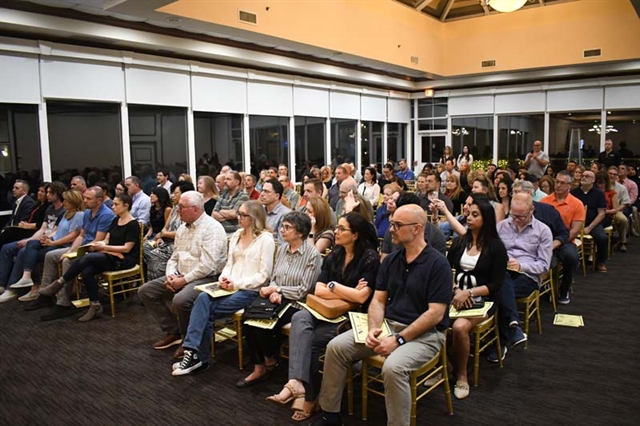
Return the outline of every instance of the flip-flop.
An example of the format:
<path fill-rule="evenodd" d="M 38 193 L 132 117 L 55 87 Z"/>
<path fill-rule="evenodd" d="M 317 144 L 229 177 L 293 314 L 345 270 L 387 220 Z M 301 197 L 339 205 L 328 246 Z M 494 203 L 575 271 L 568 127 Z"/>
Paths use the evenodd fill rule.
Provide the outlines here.
<path fill-rule="evenodd" d="M 285 405 L 292 401 L 292 400 L 297 399 L 301 397 L 304 399 L 305 393 L 298 394 L 293 387 L 288 383 L 283 387 L 290 391 L 291 395 L 284 399 L 277 398 L 279 394 L 275 394 L 268 397 L 265 399 L 268 401 L 274 402 L 281 405 Z"/>

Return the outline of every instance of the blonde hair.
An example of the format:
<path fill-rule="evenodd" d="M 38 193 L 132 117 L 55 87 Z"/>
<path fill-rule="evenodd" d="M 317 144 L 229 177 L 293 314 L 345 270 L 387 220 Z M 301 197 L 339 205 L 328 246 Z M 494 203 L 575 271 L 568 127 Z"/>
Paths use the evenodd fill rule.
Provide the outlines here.
<path fill-rule="evenodd" d="M 183 173 L 179 175 L 179 181 L 185 181 L 191 183 L 193 183 L 192 177 L 188 174 L 187 173 Z"/>
<path fill-rule="evenodd" d="M 249 200 L 240 205 L 247 209 L 247 213 L 252 219 L 252 232 L 257 238 L 262 232 L 267 231 L 271 232 L 272 231 L 268 226 L 266 222 L 266 215 L 264 206 L 260 202 L 256 200 Z"/>
<path fill-rule="evenodd" d="M 205 193 L 213 193 L 212 198 L 216 199 L 216 201 L 219 197 L 219 195 L 214 179 L 210 176 L 207 175 L 203 175 L 198 178 L 198 180 L 202 179 L 203 180 Z"/>
<path fill-rule="evenodd" d="M 77 211 L 83 211 L 84 209 L 83 197 L 81 192 L 74 189 L 64 191 L 63 196 L 63 200 L 67 201 L 75 210 L 73 211 L 66 211 L 64 216 L 68 221 L 74 216 Z"/>
<path fill-rule="evenodd" d="M 322 180 L 322 173 L 327 172 L 328 174 L 328 175 L 327 179 L 323 180 L 323 182 L 327 182 L 331 180 L 333 176 L 332 175 L 332 168 L 329 166 L 323 166 L 320 170 L 321 174 L 320 175 Z"/>
<path fill-rule="evenodd" d="M 446 185 L 445 188 L 445 195 L 449 198 L 453 200 L 457 200 L 460 195 L 462 191 L 462 188 L 460 184 L 460 181 L 457 175 L 453 174 L 451 174 L 447 177 L 446 181 L 451 181 L 455 182 L 456 186 L 456 187 L 451 193 L 447 193 L 446 190 Z"/>

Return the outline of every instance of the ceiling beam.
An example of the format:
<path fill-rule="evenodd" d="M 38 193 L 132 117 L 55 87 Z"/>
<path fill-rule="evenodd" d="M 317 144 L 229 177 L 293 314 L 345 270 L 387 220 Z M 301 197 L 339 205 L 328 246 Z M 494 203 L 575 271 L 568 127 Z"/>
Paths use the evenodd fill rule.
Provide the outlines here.
<path fill-rule="evenodd" d="M 440 18 L 441 22 L 445 22 L 446 19 L 450 11 L 455 0 L 447 0 L 447 4 L 446 4 L 442 14 Z"/>
<path fill-rule="evenodd" d="M 422 0 L 415 8 L 415 10 L 420 11 L 430 3 L 434 0 Z"/>

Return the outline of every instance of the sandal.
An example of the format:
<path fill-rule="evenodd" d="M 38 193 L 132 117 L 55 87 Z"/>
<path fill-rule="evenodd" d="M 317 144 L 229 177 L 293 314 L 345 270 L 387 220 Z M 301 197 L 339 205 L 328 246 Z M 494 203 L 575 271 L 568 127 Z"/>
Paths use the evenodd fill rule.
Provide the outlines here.
<path fill-rule="evenodd" d="M 272 395 L 266 398 L 266 400 L 277 403 L 281 405 L 285 405 L 292 401 L 292 400 L 301 398 L 304 400 L 305 393 L 303 392 L 300 394 L 296 392 L 292 385 L 288 383 L 283 387 L 290 391 L 290 396 L 284 399 L 280 399 L 277 394 Z"/>
<path fill-rule="evenodd" d="M 291 419 L 298 422 L 306 420 L 319 411 L 320 411 L 320 407 L 319 404 L 315 403 L 310 403 L 314 405 L 313 406 L 309 411 L 305 411 L 304 408 L 300 410 L 296 410 L 292 416 Z"/>

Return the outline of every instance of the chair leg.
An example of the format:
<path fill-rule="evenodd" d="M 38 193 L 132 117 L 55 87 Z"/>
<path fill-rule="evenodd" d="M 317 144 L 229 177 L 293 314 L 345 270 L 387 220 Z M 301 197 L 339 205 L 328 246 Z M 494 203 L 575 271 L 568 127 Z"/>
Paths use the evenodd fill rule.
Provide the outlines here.
<path fill-rule="evenodd" d="M 477 387 L 479 380 L 479 362 L 480 336 L 478 332 L 474 332 L 474 353 L 473 376 L 473 385 Z"/>
<path fill-rule="evenodd" d="M 530 314 L 530 303 L 526 303 L 525 312 L 525 333 L 528 337 L 529 336 L 529 332 Z M 528 347 L 528 338 L 525 342 L 525 349 L 529 348 Z"/>
<path fill-rule="evenodd" d="M 500 368 L 504 367 L 503 366 L 502 349 L 501 347 L 500 336 L 500 335 L 497 323 L 497 314 L 496 312 L 494 319 L 494 323 L 495 343 L 498 356 L 498 360 Z"/>
<path fill-rule="evenodd" d="M 350 365 L 347 372 L 347 385 L 348 407 L 348 411 L 349 415 L 353 415 L 354 410 L 353 403 L 353 389 L 354 385 L 353 380 L 353 370 L 351 365 Z"/>
<path fill-rule="evenodd" d="M 552 305 L 554 313 L 557 312 L 556 297 L 555 284 L 556 280 L 554 280 L 553 275 L 554 271 L 552 270 L 551 269 L 550 274 L 551 280 L 550 278 L 551 297 Z M 559 279 L 559 271 L 558 273 L 558 281 Z"/>
<path fill-rule="evenodd" d="M 113 319 L 115 316 L 115 305 L 113 289 L 113 283 L 109 280 L 107 281 L 109 290 L 110 305 L 111 315 Z"/>
<path fill-rule="evenodd" d="M 413 371 L 410 375 L 411 399 L 410 426 L 416 426 L 417 406 L 417 384 L 416 375 Z M 444 370 L 443 375 L 448 374 Z"/>
<path fill-rule="evenodd" d="M 362 391 L 361 389 L 362 395 L 362 420 L 365 421 L 367 420 L 367 413 L 368 391 L 368 369 L 369 367 L 365 357 L 362 361 Z"/>
<path fill-rule="evenodd" d="M 238 342 L 238 358 L 239 370 L 243 370 L 243 342 L 242 337 L 243 339 L 242 330 L 242 319 L 236 321 L 236 335 Z"/>
<path fill-rule="evenodd" d="M 542 334 L 541 314 L 540 313 L 540 301 L 539 292 L 536 296 L 535 302 L 536 310 L 537 320 L 538 334 Z"/>
<path fill-rule="evenodd" d="M 445 394 L 445 398 L 447 405 L 448 411 L 450 415 L 453 415 L 453 407 L 451 393 L 448 371 L 447 364 L 448 361 L 447 358 L 446 342 L 441 351 L 442 374 L 444 379 Z M 415 383 L 412 382 L 414 391 L 415 393 Z M 415 420 L 415 418 L 412 419 Z"/>

